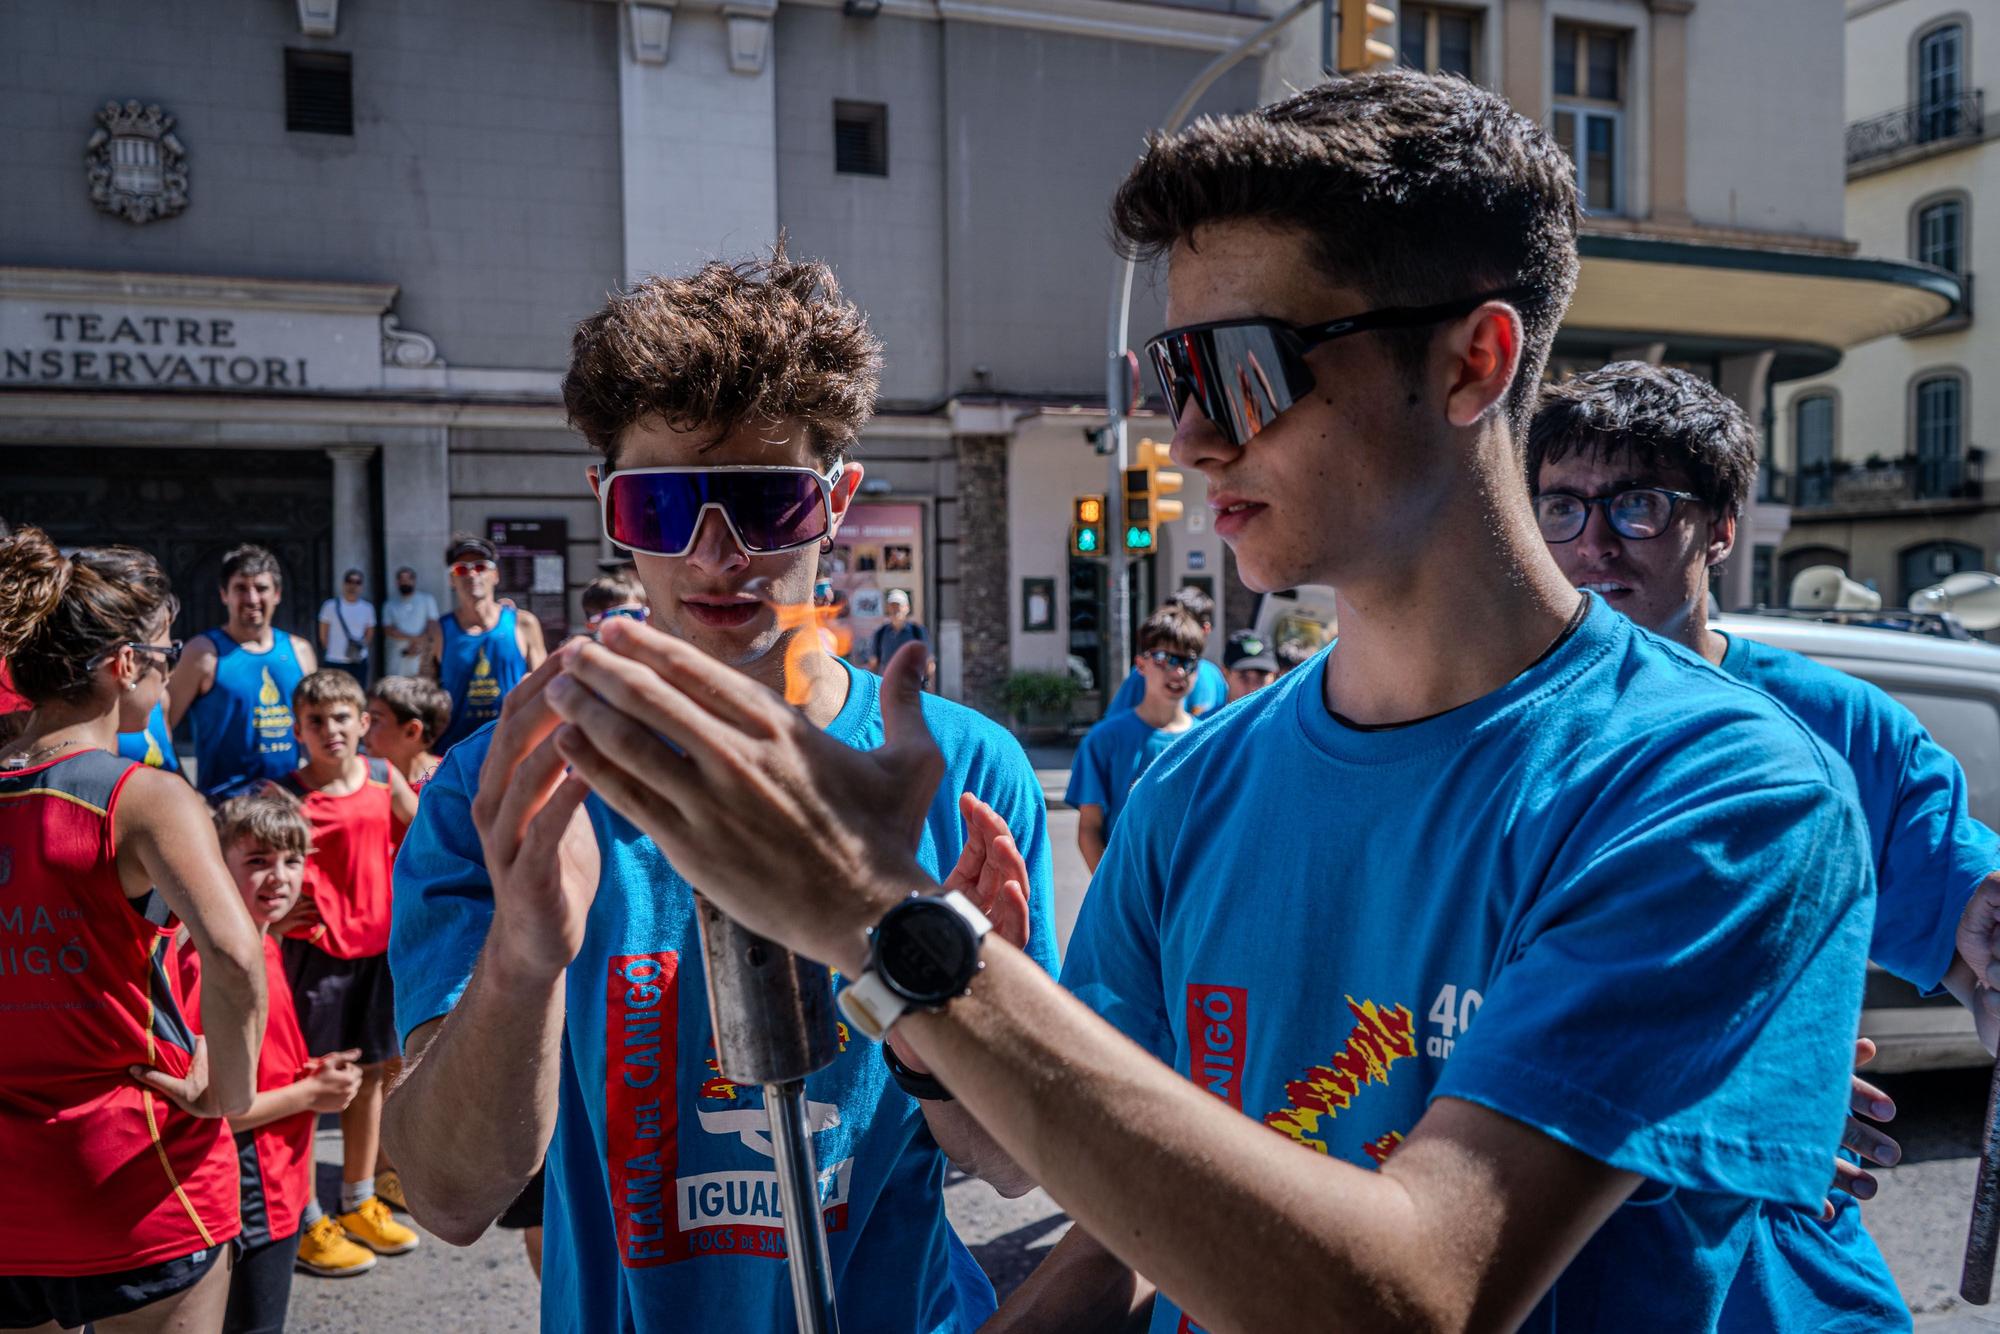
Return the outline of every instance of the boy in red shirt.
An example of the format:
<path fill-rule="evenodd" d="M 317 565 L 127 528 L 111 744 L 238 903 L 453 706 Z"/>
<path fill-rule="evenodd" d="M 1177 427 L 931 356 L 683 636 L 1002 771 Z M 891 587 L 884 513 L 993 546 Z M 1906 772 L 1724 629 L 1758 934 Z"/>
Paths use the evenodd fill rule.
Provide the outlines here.
<path fill-rule="evenodd" d="M 318 1113 L 344 1111 L 360 1086 L 361 1072 L 352 1050 L 309 1058 L 284 973 L 279 945 L 270 930 L 299 901 L 310 843 L 310 829 L 294 801 L 275 792 L 231 798 L 215 814 L 215 828 L 234 885 L 260 932 L 270 1004 L 256 1075 L 257 1094 L 246 1112 L 230 1119 L 239 1161 L 243 1226 L 231 1282 L 224 1334 L 261 1334 L 284 1329 L 294 1261 L 310 1240 L 315 1272 L 336 1275 L 361 1273 L 375 1266 L 375 1255 L 345 1238 L 337 1224 L 321 1210 L 313 1194 L 313 1136 Z M 176 954 L 176 974 L 191 1026 L 199 1023 L 200 957 L 183 942 Z"/>
<path fill-rule="evenodd" d="M 392 676 L 380 678 L 370 690 L 364 746 L 368 754 L 385 759 L 407 779 L 413 791 L 420 789 L 441 759 L 431 751 L 450 724 L 450 696 L 437 682 L 424 677 Z"/>
<path fill-rule="evenodd" d="M 359 746 L 367 723 L 367 698 L 356 679 L 335 668 L 304 677 L 292 696 L 296 736 L 306 762 L 281 785 L 299 797 L 313 838 L 304 881 L 312 925 L 283 942 L 284 963 L 309 1053 L 355 1050 L 362 1068 L 361 1088 L 341 1117 L 344 1169 L 339 1225 L 355 1240 L 382 1255 L 404 1254 L 418 1246 L 418 1235 L 392 1218 L 377 1186 L 381 1111 L 388 1065 L 398 1054 L 387 960 L 394 844 L 415 813 L 416 797 L 403 777 L 386 759 L 362 757 Z M 401 1193 L 392 1186 L 381 1193 L 398 1201 Z"/>

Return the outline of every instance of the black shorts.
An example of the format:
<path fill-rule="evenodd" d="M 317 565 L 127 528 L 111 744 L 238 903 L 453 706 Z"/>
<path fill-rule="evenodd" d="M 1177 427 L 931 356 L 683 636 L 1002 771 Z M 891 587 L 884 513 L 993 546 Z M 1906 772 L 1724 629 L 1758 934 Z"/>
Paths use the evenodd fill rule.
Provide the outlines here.
<path fill-rule="evenodd" d="M 497 1220 L 497 1225 L 504 1229 L 519 1230 L 541 1227 L 543 1223 L 545 1165 L 538 1168 L 517 1198 Z"/>
<path fill-rule="evenodd" d="M 373 1065 L 400 1055 L 394 1024 L 394 1000 L 386 954 L 353 959 L 338 958 L 302 939 L 286 938 L 281 947 L 286 974 L 291 985 L 299 1023 L 309 1053 L 316 1056 L 349 1049 L 360 1049 L 360 1063 Z"/>
<path fill-rule="evenodd" d="M 292 1279 L 300 1239 L 296 1232 L 288 1236 L 251 1246 L 239 1246 L 232 1275 L 229 1300 L 223 1328 L 225 1334 L 283 1334 L 287 1318 Z"/>
<path fill-rule="evenodd" d="M 85 1276 L 0 1276 L 0 1329 L 30 1329 L 52 1322 L 68 1329 L 130 1313 L 189 1289 L 205 1276 L 228 1247 L 212 1246 L 182 1258 L 114 1273 Z"/>

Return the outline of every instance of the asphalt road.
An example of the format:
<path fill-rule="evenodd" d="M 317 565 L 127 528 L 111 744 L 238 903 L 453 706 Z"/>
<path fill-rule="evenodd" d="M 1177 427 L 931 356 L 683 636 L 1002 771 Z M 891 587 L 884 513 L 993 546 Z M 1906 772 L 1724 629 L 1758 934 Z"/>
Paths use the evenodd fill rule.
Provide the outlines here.
<path fill-rule="evenodd" d="M 1984 1310 L 1968 1306 L 1956 1296 L 1980 1125 L 1987 1093 L 1988 1072 L 1978 1070 L 1882 1078 L 1900 1110 L 1895 1129 L 1905 1146 L 1904 1165 L 1880 1172 L 1884 1189 L 1865 1214 L 1923 1334 L 1965 1334 L 2000 1331 L 2000 1306 Z M 348 1334 L 357 1329 L 393 1328 L 417 1334 L 525 1334 L 535 1330 L 536 1287 L 516 1234 L 493 1231 L 470 1248 L 453 1248 L 427 1236 L 418 1252 L 381 1260 L 374 1272 L 349 1280 L 323 1280 L 300 1274 L 295 1280 L 290 1329 L 301 1334 Z M 953 1222 L 1003 1294 L 1020 1281 L 1067 1228 L 1067 1220 L 1039 1190 L 1014 1202 L 1002 1199 L 979 1181 L 955 1177 L 946 1187 L 947 1205 Z M 1051 800 L 1050 835 L 1054 857 L 1059 941 L 1066 944 L 1088 880 L 1075 846 L 1075 815 L 1060 806 L 1059 789 Z M 321 1195 L 330 1205 L 338 1192 L 338 1133 L 322 1132 L 318 1144 Z"/>

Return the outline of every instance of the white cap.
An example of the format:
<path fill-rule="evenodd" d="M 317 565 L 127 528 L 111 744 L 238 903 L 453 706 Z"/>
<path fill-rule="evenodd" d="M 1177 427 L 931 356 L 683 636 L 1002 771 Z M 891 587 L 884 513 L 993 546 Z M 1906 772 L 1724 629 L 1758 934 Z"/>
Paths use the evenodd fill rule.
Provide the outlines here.
<path fill-rule="evenodd" d="M 901 589 L 892 589 L 887 593 L 886 603 L 890 605 L 900 605 L 907 609 L 910 605 L 910 598 L 908 593 Z"/>

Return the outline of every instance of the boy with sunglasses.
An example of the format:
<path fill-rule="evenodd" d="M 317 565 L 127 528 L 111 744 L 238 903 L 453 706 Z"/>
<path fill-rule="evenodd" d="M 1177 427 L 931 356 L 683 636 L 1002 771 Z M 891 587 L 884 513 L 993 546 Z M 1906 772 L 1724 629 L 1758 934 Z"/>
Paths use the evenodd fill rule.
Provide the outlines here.
<path fill-rule="evenodd" d="M 1542 534 L 1560 568 L 1576 587 L 1595 592 L 1638 623 L 1775 697 L 1843 758 L 1857 780 L 1878 882 L 1870 960 L 1926 993 L 1945 988 L 1971 1009 L 1987 1047 L 1993 1047 L 2000 994 L 1995 992 L 2000 841 L 1967 811 L 1967 779 L 1956 759 L 1934 741 L 1913 713 L 1873 685 L 1789 651 L 1717 631 L 1708 621 L 1709 572 L 1730 556 L 1757 467 L 1758 433 L 1742 409 L 1710 384 L 1679 370 L 1624 361 L 1544 387 L 1528 439 L 1527 468 Z M 1911 1317 L 1854 1201 L 1874 1196 L 1875 1184 L 1858 1159 L 1891 1165 L 1901 1156 L 1892 1138 L 1853 1118 L 1844 1144 L 1853 1154 L 1833 1163 L 1833 1193 L 1819 1218 L 1804 1209 L 1760 1219 L 1755 1264 L 1732 1301 L 1738 1306 L 1795 1312 L 1802 1322 L 1832 1329 L 1843 1313 L 1867 1313 L 1869 1329 L 1910 1328 Z M 1888 1097 L 1857 1077 L 1853 1082 L 1853 1110 L 1878 1122 L 1895 1114 Z M 1844 1049 L 1845 1033 L 1828 1033 L 1824 1041 Z"/>
<path fill-rule="evenodd" d="M 454 533 L 445 556 L 455 600 L 454 609 L 438 621 L 425 646 L 431 672 L 451 697 L 450 725 L 437 745 L 441 754 L 500 716 L 501 705 L 508 693 L 547 658 L 541 622 L 530 612 L 497 601 L 498 555 L 491 543 L 471 533 Z"/>
<path fill-rule="evenodd" d="M 1139 630 L 1133 676 L 1143 682 L 1143 693 L 1132 707 L 1109 713 L 1085 735 L 1075 754 L 1064 800 L 1078 811 L 1078 846 L 1089 870 L 1095 872 L 1129 792 L 1168 743 L 1188 730 L 1196 722 L 1186 706 L 1205 639 L 1201 626 L 1181 607 L 1171 604 L 1150 615 Z"/>
<path fill-rule="evenodd" d="M 768 260 L 643 281 L 578 327 L 564 393 L 572 422 L 605 458 L 592 475 L 608 538 L 633 553 L 652 618 L 604 622 L 599 644 L 567 644 L 509 698 L 499 726 L 450 753 L 427 788 L 398 863 L 392 963 L 410 1073 L 388 1104 L 387 1131 L 415 1216 L 450 1242 L 470 1243 L 509 1205 L 545 1156 L 543 1329 L 548 1330 L 787 1329 L 794 1323 L 766 1114 L 759 1089 L 732 1084 L 716 1060 L 691 885 L 656 842 L 564 773 L 552 698 L 577 686 L 568 669 L 590 660 L 634 668 L 613 694 L 665 691 L 665 680 L 617 653 L 619 643 L 676 643 L 717 668 L 732 690 L 770 703 L 796 745 L 861 753 L 885 740 L 883 683 L 821 651 L 812 601 L 818 562 L 858 489 L 863 470 L 847 457 L 875 401 L 879 346 L 823 265 L 790 261 L 779 249 Z M 1029 1185 L 1004 1156 L 989 1156 L 963 1110 L 910 1053 L 895 1053 L 848 1024 L 835 1062 L 805 1082 L 833 1280 L 847 1327 L 912 1334 L 970 1334 L 993 1308 L 991 1288 L 943 1216 L 945 1157 L 1017 1194 Z M 894 848 L 942 875 L 1006 937 L 1052 968 L 1055 945 L 1043 795 L 1023 752 L 998 726 L 957 704 L 915 692 L 906 699 L 939 738 L 940 764 L 904 790 L 915 802 Z M 847 826 L 832 822 L 783 847 L 786 855 L 811 860 L 826 845 L 864 851 Z M 755 857 L 763 835 L 716 830 L 725 856 Z"/>
<path fill-rule="evenodd" d="M 932 881 L 913 857 L 891 857 L 907 815 L 892 795 L 933 765 L 909 712 L 891 714 L 892 745 L 874 755 L 794 745 L 775 712 L 680 645 L 627 642 L 620 652 L 664 671 L 673 690 L 629 694 L 615 665 L 588 655 L 568 668 L 558 753 L 736 919 L 792 948 L 917 999 L 887 1022 L 1078 1221 L 990 1329 L 1119 1328 L 1149 1302 L 1151 1330 L 1760 1328 L 1725 1309 L 1759 1215 L 1818 1205 L 1845 1114 L 1847 1062 L 1826 1038 L 1855 1031 L 1872 903 L 1865 832 L 1847 769 L 1771 699 L 1668 646 L 1568 584 L 1543 545 L 1518 469 L 1537 383 L 1577 274 L 1575 168 L 1543 130 L 1473 83 L 1394 69 L 1344 77 L 1252 114 L 1210 118 L 1150 142 L 1113 202 L 1114 231 L 1134 253 L 1166 256 L 1169 332 L 1156 339 L 1179 466 L 1202 471 L 1219 529 L 1253 590 L 1326 583 L 1339 590 L 1339 640 L 1325 653 L 1171 745 L 1132 792 L 1069 941 L 1063 992 L 1005 944 L 920 905 Z M 830 820 L 871 855 L 808 842 Z"/>

